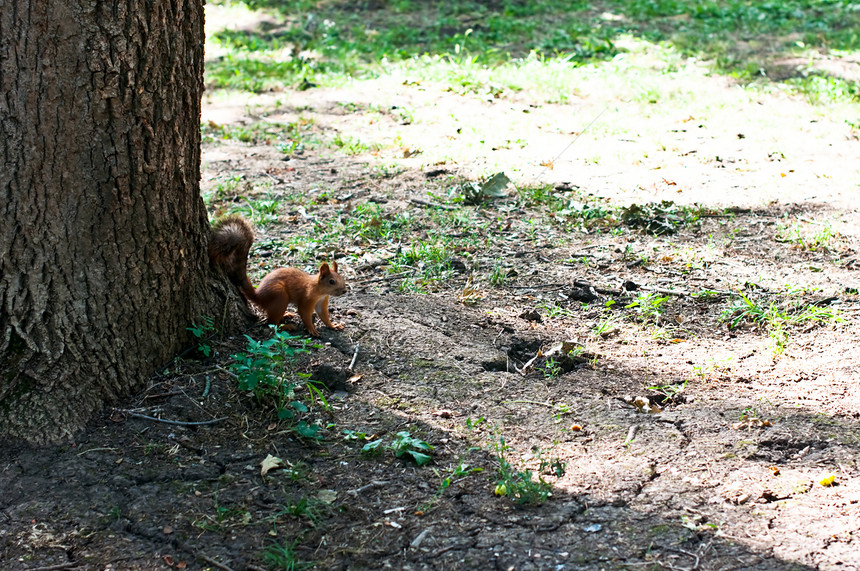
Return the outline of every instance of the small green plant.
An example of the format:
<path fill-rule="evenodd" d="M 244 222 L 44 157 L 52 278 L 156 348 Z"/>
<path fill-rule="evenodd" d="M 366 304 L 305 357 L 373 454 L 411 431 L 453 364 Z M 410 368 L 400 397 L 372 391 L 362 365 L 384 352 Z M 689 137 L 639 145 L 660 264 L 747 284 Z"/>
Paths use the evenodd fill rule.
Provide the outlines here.
<path fill-rule="evenodd" d="M 694 299 L 704 301 L 718 301 L 722 296 L 722 294 L 716 291 L 707 289 L 703 289 L 692 293 L 691 295 Z"/>
<path fill-rule="evenodd" d="M 427 442 L 417 438 L 412 437 L 408 431 L 400 431 L 395 436 L 394 440 L 386 447 L 384 445 L 384 439 L 378 439 L 368 443 L 363 446 L 361 451 L 363 455 L 372 456 L 379 455 L 386 449 L 391 450 L 397 458 L 409 457 L 413 459 L 418 466 L 423 466 L 432 460 L 431 454 L 434 448 Z"/>
<path fill-rule="evenodd" d="M 392 261 L 389 271 L 394 274 L 404 273 L 408 271 L 414 272 L 410 278 L 401 283 L 401 290 L 421 292 L 430 287 L 436 287 L 438 283 L 449 277 L 453 271 L 452 264 L 453 252 L 446 242 L 415 241 L 409 248 L 401 250 Z"/>
<path fill-rule="evenodd" d="M 371 150 L 372 147 L 356 138 L 338 133 L 332 141 L 333 145 L 348 155 L 356 155 Z"/>
<path fill-rule="evenodd" d="M 628 207 L 621 208 L 619 212 L 622 222 L 631 227 L 642 229 L 649 233 L 657 235 L 673 234 L 680 227 L 697 223 L 701 215 L 701 211 L 684 205 L 678 205 L 671 201 L 665 200 L 659 203 L 635 204 Z"/>
<path fill-rule="evenodd" d="M 684 380 L 682 384 L 666 385 L 658 385 L 646 387 L 646 390 L 651 390 L 663 395 L 665 401 L 670 401 L 677 395 L 683 392 L 689 380 Z"/>
<path fill-rule="evenodd" d="M 246 335 L 247 342 L 246 351 L 232 355 L 234 361 L 229 368 L 237 377 L 239 390 L 252 392 L 261 404 L 267 403 L 273 405 L 277 411 L 278 418 L 282 420 L 293 420 L 297 414 L 308 412 L 308 406 L 295 399 L 295 391 L 298 386 L 290 367 L 296 355 L 307 351 L 307 339 L 291 336 L 288 332 L 279 330 L 276 326 L 270 326 L 273 335 L 268 339 L 259 341 Z M 311 438 L 318 438 L 317 432 L 320 427 L 301 421 L 294 427 L 300 435 Z"/>
<path fill-rule="evenodd" d="M 773 300 L 767 307 L 755 302 L 743 293 L 739 293 L 721 315 L 721 321 L 727 321 L 730 328 L 736 328 L 742 321 L 747 321 L 764 326 L 771 341 L 771 349 L 774 356 L 781 355 L 785 350 L 788 340 L 788 328 L 803 323 L 813 323 L 824 324 L 844 321 L 835 309 L 828 307 L 820 307 L 812 304 L 802 305 L 787 309 L 782 308 Z"/>
<path fill-rule="evenodd" d="M 606 317 L 601 320 L 592 328 L 592 334 L 596 337 L 606 337 L 617 331 L 617 324 L 619 323 L 619 319 L 607 311 Z"/>
<path fill-rule="evenodd" d="M 276 198 L 262 199 L 250 199 L 246 197 L 242 197 L 245 202 L 232 208 L 229 212 L 240 214 L 248 218 L 256 225 L 262 226 L 277 220 L 281 206 L 280 205 L 280 200 Z"/>
<path fill-rule="evenodd" d="M 777 233 L 777 241 L 794 243 L 802 249 L 809 251 L 815 251 L 827 248 L 834 238 L 830 222 L 826 221 L 822 223 L 807 221 L 808 223 L 817 227 L 817 229 L 811 232 L 806 231 L 805 232 L 800 219 L 796 219 L 791 225 L 781 225 Z"/>
<path fill-rule="evenodd" d="M 212 347 L 205 338 L 211 333 L 215 331 L 214 322 L 213 318 L 206 316 L 202 316 L 200 319 L 201 323 L 199 326 L 196 322 L 192 322 L 192 326 L 187 328 L 198 340 L 198 350 L 208 358 L 212 352 Z"/>
<path fill-rule="evenodd" d="M 749 420 L 753 420 L 759 418 L 759 411 L 753 406 L 746 407 L 741 413 L 740 416 L 740 421 Z"/>
<path fill-rule="evenodd" d="M 663 305 L 668 301 L 669 296 L 660 296 L 654 292 L 642 292 L 629 304 L 624 307 L 627 309 L 633 309 L 641 316 L 644 321 L 657 321 L 664 311 Z"/>
<path fill-rule="evenodd" d="M 396 434 L 395 440 L 389 446 L 397 458 L 401 458 L 405 456 L 411 457 L 415 461 L 418 466 L 422 466 L 433 460 L 430 454 L 433 450 L 433 446 L 425 441 L 412 437 L 408 431 L 401 431 Z"/>
<path fill-rule="evenodd" d="M 467 418 L 465 423 L 467 430 L 471 431 L 483 424 L 486 424 L 487 422 L 485 417 L 482 416 L 477 419 L 473 421 L 470 416 Z"/>
<path fill-rule="evenodd" d="M 468 205 L 479 205 L 492 198 L 501 198 L 506 196 L 505 189 L 511 180 L 502 172 L 498 172 L 488 178 L 482 182 L 468 181 L 463 182 L 452 188 L 449 193 L 449 199 L 453 202 L 461 202 Z"/>
<path fill-rule="evenodd" d="M 343 231 L 346 235 L 362 242 L 399 240 L 410 227 L 413 220 L 408 212 L 393 214 L 387 213 L 379 204 L 371 203 L 364 203 L 356 206 L 346 221 Z"/>
<path fill-rule="evenodd" d="M 295 553 L 295 547 L 298 542 L 298 538 L 289 545 L 274 542 L 262 552 L 262 561 L 270 568 L 285 571 L 298 571 L 313 567 L 313 563 L 299 561 Z"/>
<path fill-rule="evenodd" d="M 497 287 L 504 285 L 507 275 L 504 268 L 501 263 L 497 262 L 494 266 L 489 278 L 491 284 Z"/>
<path fill-rule="evenodd" d="M 493 437 L 492 444 L 498 465 L 497 470 L 496 486 L 494 491 L 495 495 L 510 497 L 520 504 L 535 505 L 543 503 L 551 496 L 552 486 L 544 480 L 540 473 L 535 476 L 530 469 L 518 470 L 505 458 L 510 447 L 506 444 L 504 437 L 497 431 Z"/>
<path fill-rule="evenodd" d="M 383 444 L 383 439 L 378 439 L 373 441 L 369 442 L 362 447 L 361 452 L 363 455 L 372 456 L 377 456 L 381 454 L 384 449 Z"/>
<path fill-rule="evenodd" d="M 546 313 L 548 319 L 573 316 L 573 312 L 569 309 L 552 302 L 542 302 L 537 305 L 538 309 L 543 309 Z"/>
<path fill-rule="evenodd" d="M 355 431 L 348 429 L 343 429 L 344 436 L 344 440 L 367 440 L 368 436 L 366 433 L 362 432 Z"/>
<path fill-rule="evenodd" d="M 309 499 L 306 497 L 302 497 L 298 500 L 287 504 L 273 517 L 276 519 L 283 515 L 288 515 L 299 518 L 306 518 L 314 528 L 317 528 L 321 520 L 327 505 L 326 503 L 317 499 Z"/>
<path fill-rule="evenodd" d="M 562 370 L 561 364 L 557 362 L 554 358 L 550 357 L 543 363 L 544 364 L 540 367 L 543 373 L 545 379 L 552 379 L 556 378 L 561 374 Z"/>
<path fill-rule="evenodd" d="M 537 448 L 534 454 L 539 463 L 538 473 L 544 474 L 560 478 L 566 473 L 566 463 L 559 458 L 544 458 L 542 449 Z"/>

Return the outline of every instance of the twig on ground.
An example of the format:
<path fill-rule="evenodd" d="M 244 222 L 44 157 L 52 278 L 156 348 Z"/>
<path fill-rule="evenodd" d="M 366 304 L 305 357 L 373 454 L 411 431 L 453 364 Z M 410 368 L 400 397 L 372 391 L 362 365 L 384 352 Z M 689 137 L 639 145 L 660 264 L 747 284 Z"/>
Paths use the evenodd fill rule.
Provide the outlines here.
<path fill-rule="evenodd" d="M 117 412 L 125 414 L 132 417 L 167 424 L 185 426 L 197 426 L 214 424 L 228 419 L 230 417 L 222 417 L 205 421 L 182 421 L 163 419 L 146 415 L 123 409 L 113 409 Z"/>
<path fill-rule="evenodd" d="M 223 367 L 219 365 L 215 367 L 219 370 L 224 372 L 235 379 L 238 380 L 238 376 L 234 373 Z"/>
<path fill-rule="evenodd" d="M 415 270 L 411 270 L 406 272 L 402 272 L 398 274 L 394 274 L 377 278 L 373 278 L 359 281 L 358 280 L 357 285 L 363 285 L 371 283 L 381 282 L 388 281 L 394 281 L 415 273 Z"/>
<path fill-rule="evenodd" d="M 555 284 L 547 284 L 525 285 L 513 285 L 505 286 L 513 289 L 548 289 L 552 288 L 559 289 L 567 286 L 570 284 L 553 283 Z"/>
<path fill-rule="evenodd" d="M 216 567 L 225 571 L 234 571 L 228 566 L 220 563 L 212 558 L 205 555 L 206 554 L 197 554 L 199 558 Z"/>
<path fill-rule="evenodd" d="M 350 363 L 348 367 L 348 370 L 352 371 L 356 361 L 359 351 L 360 344 L 356 343 L 354 353 Z"/>
<path fill-rule="evenodd" d="M 94 448 L 82 451 L 76 455 L 81 456 L 91 452 L 102 451 L 107 451 L 116 452 L 117 450 L 118 449 L 107 447 L 102 447 L 98 448 Z"/>
<path fill-rule="evenodd" d="M 414 548 L 418 548 L 425 538 L 429 532 L 431 528 L 426 528 L 410 543 L 410 547 Z"/>
<path fill-rule="evenodd" d="M 383 486 L 388 485 L 389 481 L 373 481 L 370 483 L 365 485 L 358 488 L 352 490 L 348 490 L 347 493 L 353 495 L 357 495 L 369 489 Z"/>
<path fill-rule="evenodd" d="M 417 198 L 409 199 L 411 203 L 421 206 L 429 207 L 438 208 L 445 210 L 453 210 L 457 208 L 456 206 L 443 205 L 431 203 Z"/>
<path fill-rule="evenodd" d="M 551 403 L 521 399 L 522 400 L 514 400 L 504 401 L 500 404 L 532 404 L 544 406 L 552 408 L 555 408 L 555 405 Z"/>
<path fill-rule="evenodd" d="M 639 428 L 639 425 L 631 425 L 628 431 L 627 436 L 624 442 L 625 446 L 629 445 L 634 439 Z"/>
<path fill-rule="evenodd" d="M 27 569 L 26 571 L 56 571 L 73 567 L 80 565 L 80 562 L 67 562 L 64 563 L 46 566 L 36 567 Z"/>
<path fill-rule="evenodd" d="M 539 352 L 527 362 L 523 365 L 522 369 L 516 369 L 516 366 L 513 367 L 525 377 L 528 373 L 530 368 L 539 356 Z"/>

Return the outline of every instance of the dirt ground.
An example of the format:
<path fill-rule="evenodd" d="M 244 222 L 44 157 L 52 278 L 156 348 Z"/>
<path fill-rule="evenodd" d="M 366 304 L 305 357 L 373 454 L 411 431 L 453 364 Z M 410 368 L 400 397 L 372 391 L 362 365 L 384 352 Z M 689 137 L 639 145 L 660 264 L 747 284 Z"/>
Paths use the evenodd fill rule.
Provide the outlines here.
<path fill-rule="evenodd" d="M 133 400 L 109 409 L 70 445 L 0 450 L 0 560 L 4 569 L 275 569 L 263 555 L 273 545 L 292 547 L 296 563 L 323 569 L 860 569 L 860 372 L 856 168 L 860 146 L 841 128 L 796 114 L 797 101 L 784 96 L 781 113 L 804 126 L 807 144 L 791 130 L 774 139 L 738 134 L 743 117 L 713 119 L 713 132 L 680 116 L 638 141 L 620 142 L 607 133 L 593 133 L 605 151 L 572 149 L 592 160 L 557 160 L 554 170 L 536 168 L 540 157 L 554 157 L 604 104 L 584 96 L 580 112 L 531 149 L 449 162 L 430 160 L 432 132 L 416 120 L 414 134 L 394 110 L 368 119 L 362 104 L 375 93 L 320 90 L 275 107 L 270 97 L 235 105 L 209 100 L 203 119 L 224 126 L 312 118 L 312 132 L 323 141 L 335 132 L 401 134 L 402 148 L 352 157 L 322 145 L 290 158 L 266 142 L 221 141 L 204 144 L 204 192 L 236 174 L 274 195 L 314 197 L 313 209 L 286 201 L 278 221 L 260 230 L 257 261 L 311 267 L 292 251 L 264 245 L 310 235 L 316 224 L 348 218 L 358 204 L 375 204 L 389 217 L 409 212 L 414 228 L 403 243 L 331 244 L 352 291 L 332 302 L 334 318 L 347 326 L 339 332 L 322 328 L 322 345 L 301 357 L 296 369 L 326 381 L 329 410 L 315 404 L 305 417 L 322 425 L 321 440 L 303 438 L 238 389 L 225 364 L 245 345 L 242 337 L 212 339 L 214 358 L 177 358 Z M 550 180 L 559 196 L 645 203 L 667 199 L 715 207 L 702 218 L 662 237 L 620 222 L 573 232 L 551 224 L 543 206 L 524 204 L 513 191 L 478 208 L 452 207 L 427 195 L 446 196 L 453 182 L 516 160 L 536 167 L 510 169 L 514 180 Z M 479 233 L 475 226 L 441 227 L 433 216 L 453 209 L 475 222 L 491 222 L 492 241 L 456 253 L 452 273 L 426 293 L 399 291 L 404 277 L 386 272 L 386 261 L 395 251 L 440 232 Z M 732 330 L 720 317 L 738 290 L 755 300 L 787 299 L 837 309 L 843 321 L 790 326 L 784 354 L 775 355 L 765 328 L 744 322 Z M 487 125 L 523 114 L 522 103 L 391 85 L 385 99 L 433 99 L 449 149 L 461 143 L 449 108 L 485 116 Z M 552 484 L 551 496 L 537 506 L 495 494 L 501 442 L 510 463 Z M 391 454 L 362 455 L 363 435 L 388 442 L 402 430 L 433 445 L 432 463 L 421 467 Z M 784 225 L 796 222 L 812 232 L 826 220 L 833 221 L 834 239 L 813 251 L 785 238 Z M 668 292 L 663 314 L 652 320 L 628 306 L 643 291 Z M 655 143 L 667 150 L 637 162 L 607 149 Z M 531 127 L 560 116 L 557 106 L 535 106 Z M 561 341 L 578 348 L 576 358 L 545 356 Z M 476 274 L 474 304 L 458 301 L 470 273 Z M 271 454 L 288 465 L 261 476 L 261 462 Z M 505 271 L 505 282 L 493 286 L 486 278 L 496 265 Z M 608 316 L 615 319 L 602 334 L 593 332 Z M 258 325 L 247 333 L 261 339 L 267 331 Z M 774 157 L 773 140 L 791 164 Z M 421 146 L 422 157 L 402 151 Z"/>

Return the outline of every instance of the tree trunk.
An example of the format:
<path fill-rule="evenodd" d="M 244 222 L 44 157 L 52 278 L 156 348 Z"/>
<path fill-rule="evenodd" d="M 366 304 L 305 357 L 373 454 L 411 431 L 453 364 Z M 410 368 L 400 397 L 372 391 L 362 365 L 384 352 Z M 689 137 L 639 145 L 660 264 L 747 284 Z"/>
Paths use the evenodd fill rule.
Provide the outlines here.
<path fill-rule="evenodd" d="M 0 224 L 0 434 L 40 443 L 69 437 L 106 404 L 140 389 L 144 380 L 189 341 L 187 326 L 200 315 L 220 315 L 223 290 L 206 257 L 209 223 L 199 192 L 200 154 L 200 115 L 204 41 L 202 0 L 119 0 L 115 2 L 36 0 L 0 0 Z"/>

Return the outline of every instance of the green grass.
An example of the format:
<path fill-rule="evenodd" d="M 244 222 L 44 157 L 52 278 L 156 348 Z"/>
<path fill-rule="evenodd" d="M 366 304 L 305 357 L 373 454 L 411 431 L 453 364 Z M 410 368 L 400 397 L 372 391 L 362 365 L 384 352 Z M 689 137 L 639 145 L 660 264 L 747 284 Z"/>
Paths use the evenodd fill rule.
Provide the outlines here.
<path fill-rule="evenodd" d="M 274 144 L 285 148 L 290 147 L 293 153 L 317 142 L 310 137 L 308 132 L 312 126 L 312 120 L 301 118 L 294 122 L 286 123 L 259 121 L 245 125 L 223 125 L 212 122 L 201 124 L 201 133 L 203 142 L 215 142 L 231 140 L 255 144 Z"/>
<path fill-rule="evenodd" d="M 783 354 L 788 344 L 789 330 L 795 326 L 807 324 L 826 325 L 843 321 L 837 310 L 830 307 L 821 307 L 811 304 L 804 304 L 791 301 L 780 303 L 775 299 L 766 304 L 755 301 L 741 292 L 737 297 L 732 300 L 722 314 L 721 321 L 728 322 L 730 328 L 735 328 L 745 321 L 762 326 L 766 330 L 771 346 L 771 351 L 774 356 Z"/>
<path fill-rule="evenodd" d="M 552 494 L 552 485 L 543 479 L 540 469 L 536 475 L 531 469 L 518 470 L 508 459 L 510 448 L 506 443 L 504 436 L 498 430 L 491 439 L 491 443 L 497 463 L 495 495 L 505 496 L 510 498 L 520 505 L 538 505 L 544 503 Z"/>
<path fill-rule="evenodd" d="M 626 38 L 666 46 L 682 56 L 708 60 L 712 70 L 746 81 L 769 80 L 785 81 L 812 101 L 841 99 L 858 100 L 858 83 L 784 64 L 790 58 L 805 59 L 817 52 L 860 50 L 860 13 L 849 3 L 833 0 L 789 0 L 785 2 L 751 2 L 747 0 L 608 0 L 601 2 L 546 0 L 526 3 L 507 0 L 490 5 L 480 2 L 399 1 L 388 3 L 385 9 L 368 9 L 359 4 L 251 0 L 244 10 L 257 9 L 273 14 L 280 24 L 258 32 L 216 30 L 207 39 L 207 50 L 216 49 L 224 55 L 207 63 L 206 78 L 210 86 L 260 92 L 287 86 L 301 89 L 387 73 L 387 67 L 408 61 L 414 66 L 448 66 L 448 81 L 454 91 L 498 94 L 522 89 L 521 80 L 505 81 L 499 73 L 493 79 L 479 70 L 526 66 L 530 60 L 566 69 L 610 60 L 628 49 Z M 644 91 L 641 96 L 657 102 L 661 94 Z M 233 3 L 231 10 L 243 9 Z"/>

